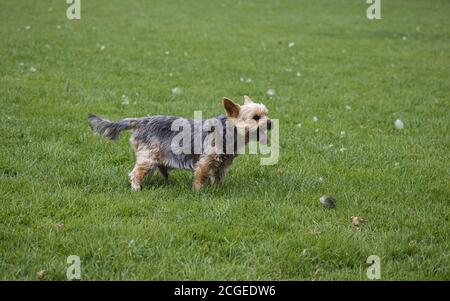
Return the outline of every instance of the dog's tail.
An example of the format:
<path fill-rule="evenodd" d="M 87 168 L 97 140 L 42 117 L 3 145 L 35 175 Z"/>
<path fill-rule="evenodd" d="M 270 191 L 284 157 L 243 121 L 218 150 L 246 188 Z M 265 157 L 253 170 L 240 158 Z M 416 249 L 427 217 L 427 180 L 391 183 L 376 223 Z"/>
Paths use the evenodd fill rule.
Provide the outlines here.
<path fill-rule="evenodd" d="M 134 119 L 130 118 L 121 120 L 117 122 L 112 122 L 108 120 L 92 114 L 88 114 L 88 118 L 89 124 L 93 131 L 97 133 L 106 138 L 113 140 L 117 140 L 120 136 L 120 132 L 124 130 L 129 130 L 135 128 L 139 123 L 139 119 Z"/>

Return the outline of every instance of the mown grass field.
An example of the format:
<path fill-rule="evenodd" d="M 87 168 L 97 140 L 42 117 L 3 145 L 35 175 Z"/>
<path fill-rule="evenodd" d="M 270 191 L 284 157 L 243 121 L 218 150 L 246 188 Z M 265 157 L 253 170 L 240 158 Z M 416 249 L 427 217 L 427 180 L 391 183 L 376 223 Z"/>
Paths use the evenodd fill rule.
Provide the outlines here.
<path fill-rule="evenodd" d="M 45 270 L 45 280 L 66 280 L 67 256 L 74 254 L 81 258 L 82 279 L 197 280 L 289 280 L 366 280 L 367 257 L 373 254 L 380 256 L 382 280 L 450 279 L 449 256 L 450 168 L 450 1 L 382 1 L 382 20 L 369 21 L 366 17 L 367 1 L 233 1 L 117 0 L 81 1 L 81 21 L 67 20 L 65 1 L 0 1 L 0 203 L 0 279 L 35 280 L 37 271 Z M 280 119 L 280 159 L 276 166 L 260 166 L 258 155 L 238 157 L 222 188 L 209 187 L 200 193 L 192 191 L 191 172 L 174 171 L 167 182 L 160 177 L 148 179 L 142 192 L 131 192 L 127 175 L 134 165 L 134 156 L 128 143 L 128 132 L 118 142 L 107 141 L 92 133 L 86 119 L 88 112 L 114 119 L 160 114 L 179 115 L 192 118 L 196 109 L 208 117 L 223 113 L 221 99 L 224 95 L 241 102 L 245 93 L 266 104 L 272 118 Z M 324 209 L 318 199 L 328 193 L 337 199 L 336 209 Z M 350 216 L 359 216 L 368 220 L 358 229 L 352 226 Z M 403 131 L 394 128 L 396 118 L 405 123 Z M 277 93 L 271 98 L 265 94 L 269 88 Z M 176 86 L 182 90 L 180 94 L 171 93 Z"/>

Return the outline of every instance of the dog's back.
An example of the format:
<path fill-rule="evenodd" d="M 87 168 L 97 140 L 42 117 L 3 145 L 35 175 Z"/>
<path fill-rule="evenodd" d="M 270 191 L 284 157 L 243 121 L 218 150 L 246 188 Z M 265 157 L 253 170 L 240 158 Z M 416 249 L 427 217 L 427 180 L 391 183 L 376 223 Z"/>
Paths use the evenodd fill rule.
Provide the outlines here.
<path fill-rule="evenodd" d="M 226 128 L 226 117 L 222 115 L 209 119 L 203 120 L 190 120 L 182 117 L 158 115 L 141 118 L 129 118 L 113 122 L 92 114 L 88 114 L 88 121 L 93 131 L 108 139 L 117 140 L 120 136 L 120 132 L 126 130 L 132 130 L 131 144 L 136 152 L 141 151 L 144 149 L 148 152 L 158 153 L 162 163 L 169 168 L 180 169 L 193 169 L 198 158 L 205 150 L 204 142 L 207 136 L 210 132 L 205 130 L 205 123 L 214 124 L 220 123 L 225 130 Z M 186 135 L 179 139 L 175 139 L 179 135 Z M 174 141 L 182 142 L 180 144 L 174 143 Z"/>

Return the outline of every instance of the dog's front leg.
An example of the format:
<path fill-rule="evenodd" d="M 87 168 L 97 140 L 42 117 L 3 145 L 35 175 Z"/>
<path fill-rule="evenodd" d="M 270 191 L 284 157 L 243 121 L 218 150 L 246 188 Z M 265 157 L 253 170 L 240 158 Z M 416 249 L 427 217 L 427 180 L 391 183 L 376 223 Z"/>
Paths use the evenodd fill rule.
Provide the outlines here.
<path fill-rule="evenodd" d="M 199 160 L 196 165 L 194 172 L 194 179 L 193 186 L 196 191 L 200 191 L 202 187 L 208 180 L 216 163 L 216 161 L 215 156 L 204 156 L 199 159 Z"/>
<path fill-rule="evenodd" d="M 197 166 L 194 172 L 194 181 L 193 185 L 195 190 L 198 192 L 207 181 L 209 179 L 210 169 L 205 166 Z"/>
<path fill-rule="evenodd" d="M 214 183 L 218 185 L 224 184 L 223 183 L 228 170 L 231 165 L 233 161 L 233 157 L 225 157 L 227 158 L 222 158 L 221 163 L 220 165 L 215 168 L 213 173 L 214 179 Z"/>

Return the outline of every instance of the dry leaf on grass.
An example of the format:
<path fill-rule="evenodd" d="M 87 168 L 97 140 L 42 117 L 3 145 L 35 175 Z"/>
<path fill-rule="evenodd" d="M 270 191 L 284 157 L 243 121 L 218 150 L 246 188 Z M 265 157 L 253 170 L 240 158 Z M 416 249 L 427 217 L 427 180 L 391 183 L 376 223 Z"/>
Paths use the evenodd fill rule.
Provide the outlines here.
<path fill-rule="evenodd" d="M 321 232 L 320 229 L 314 229 L 310 231 L 310 234 L 314 235 L 318 235 L 322 233 Z"/>
<path fill-rule="evenodd" d="M 351 218 L 351 222 L 354 227 L 358 227 L 362 225 L 362 223 L 366 222 L 366 219 L 365 219 L 361 217 L 356 216 L 352 216 Z"/>
<path fill-rule="evenodd" d="M 277 174 L 278 176 L 282 176 L 284 172 L 282 168 L 278 168 L 277 170 Z"/>
<path fill-rule="evenodd" d="M 38 271 L 36 274 L 38 279 L 40 279 L 40 280 L 44 278 L 45 276 L 45 272 L 47 271 L 43 270 L 40 270 L 42 271 Z"/>
<path fill-rule="evenodd" d="M 56 223 L 56 227 L 58 230 L 62 230 L 65 226 L 64 223 L 58 223 L 57 225 Z"/>

